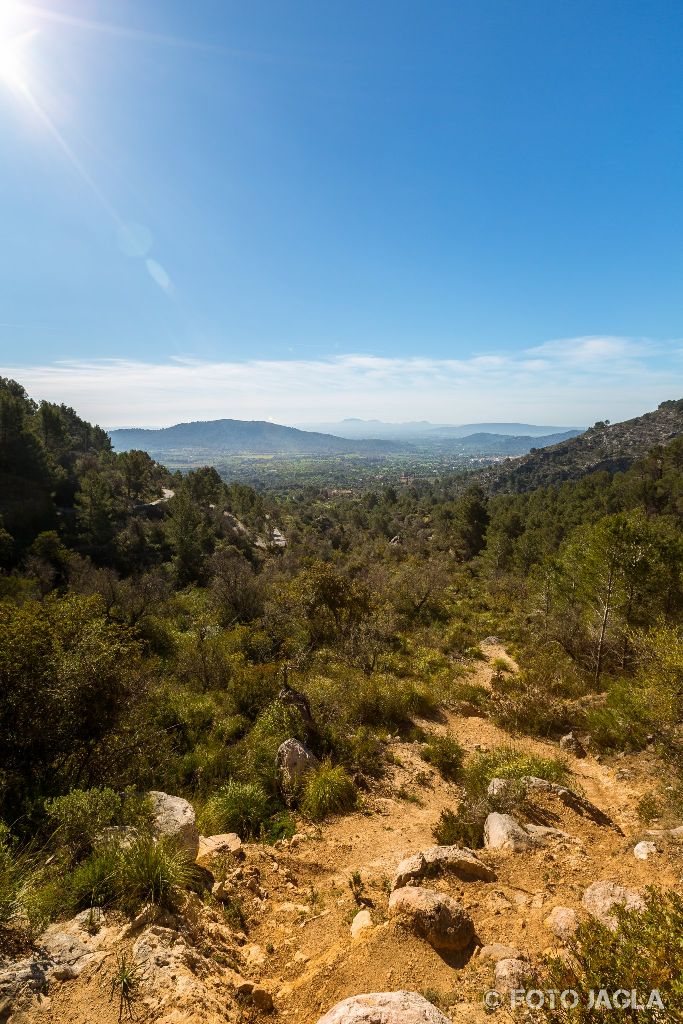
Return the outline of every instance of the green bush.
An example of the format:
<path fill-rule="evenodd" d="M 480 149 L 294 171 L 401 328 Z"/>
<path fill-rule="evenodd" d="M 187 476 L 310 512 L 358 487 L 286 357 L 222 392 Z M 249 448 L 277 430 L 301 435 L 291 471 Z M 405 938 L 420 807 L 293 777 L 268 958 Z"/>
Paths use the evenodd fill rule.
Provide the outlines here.
<path fill-rule="evenodd" d="M 564 760 L 557 758 L 543 758 L 527 751 L 510 746 L 502 746 L 491 751 L 475 753 L 466 763 L 463 770 L 464 785 L 470 797 L 477 798 L 485 796 L 490 781 L 494 778 L 518 779 L 524 776 L 534 776 L 554 783 L 565 784 L 570 774 L 568 767 Z"/>
<path fill-rule="evenodd" d="M 195 872 L 193 865 L 172 844 L 157 842 L 144 835 L 120 851 L 117 875 L 119 887 L 118 902 L 131 913 L 146 903 L 153 903 L 171 910 L 177 909 L 179 900 L 184 890 L 193 886 Z"/>
<path fill-rule="evenodd" d="M 386 755 L 382 739 L 369 726 L 360 726 L 355 731 L 350 733 L 345 728 L 333 729 L 328 732 L 329 745 L 332 749 L 336 757 L 351 773 L 371 778 L 380 778 L 384 775 L 386 767 Z"/>
<path fill-rule="evenodd" d="M 309 775 L 305 787 L 301 807 L 302 814 L 313 821 L 320 821 L 332 814 L 350 810 L 355 806 L 357 797 L 356 790 L 352 780 L 342 765 L 332 766 L 331 762 L 327 761 Z"/>
<path fill-rule="evenodd" d="M 609 690 L 604 705 L 592 708 L 586 714 L 586 726 L 594 743 L 602 750 L 641 750 L 647 745 L 648 737 L 659 725 L 649 691 L 639 686 L 633 681 L 615 683 Z"/>
<path fill-rule="evenodd" d="M 71 875 L 67 877 L 61 896 L 61 907 L 59 896 L 56 911 L 69 913 L 95 906 L 102 907 L 114 904 L 117 900 L 121 891 L 119 872 L 121 859 L 120 851 L 114 845 L 108 845 L 95 852 L 75 867 Z"/>
<path fill-rule="evenodd" d="M 455 811 L 444 809 L 441 813 L 439 820 L 433 831 L 433 836 L 438 845 L 457 845 L 475 849 L 483 846 L 484 825 L 491 808 L 485 799 L 474 801 L 465 798 Z"/>
<path fill-rule="evenodd" d="M 525 666 L 518 674 L 512 674 L 498 666 L 499 658 L 493 663 L 496 668 L 492 677 L 491 718 L 495 723 L 509 732 L 537 736 L 558 736 L 578 726 L 576 700 L 586 693 L 586 686 L 576 666 L 566 655 L 552 647 L 526 651 L 524 655 Z"/>
<path fill-rule="evenodd" d="M 111 844 L 99 849 L 77 866 L 66 880 L 63 891 L 62 905 L 58 907 L 60 912 L 72 912 L 94 906 L 117 906 L 133 914 L 146 903 L 153 903 L 176 910 L 182 892 L 193 884 L 193 867 L 172 844 L 154 841 L 151 837 L 141 836 L 124 848 Z"/>
<path fill-rule="evenodd" d="M 243 838 L 256 837 L 271 815 L 271 802 L 269 797 L 258 784 L 231 780 L 222 789 L 209 798 L 200 816 L 200 827 L 206 835 L 229 832 L 236 832 Z"/>
<path fill-rule="evenodd" d="M 666 892 L 650 889 L 647 894 L 645 911 L 616 910 L 617 928 L 614 932 L 595 920 L 590 920 L 581 925 L 570 945 L 571 959 L 552 958 L 548 963 L 546 976 L 538 986 L 543 989 L 574 990 L 579 994 L 579 1004 L 575 1009 L 545 1008 L 544 1019 L 553 1024 L 592 1024 L 603 1013 L 587 1006 L 590 991 L 604 989 L 613 992 L 618 989 L 637 992 L 641 1003 L 646 1004 L 651 990 L 658 990 L 664 1008 L 624 1009 L 603 1012 L 605 1018 L 656 1024 L 683 1022 L 683 895 L 672 891 Z"/>
<path fill-rule="evenodd" d="M 447 692 L 449 702 L 456 704 L 465 704 L 470 705 L 479 710 L 486 711 L 490 698 L 490 694 L 489 690 L 482 686 L 467 681 L 459 680 L 453 680 L 450 685 Z"/>
<path fill-rule="evenodd" d="M 461 775 L 464 759 L 465 751 L 455 738 L 448 735 L 437 735 L 430 738 L 422 751 L 422 758 L 428 763 L 436 767 L 444 778 L 456 781 Z"/>
<path fill-rule="evenodd" d="M 69 849 L 70 853 L 76 856 L 90 848 L 93 838 L 105 828 L 120 820 L 122 809 L 122 798 L 110 788 L 94 788 L 89 790 L 76 789 L 63 796 L 46 800 L 44 805 L 48 820 L 48 824 L 58 831 L 57 840 Z"/>
<path fill-rule="evenodd" d="M 488 815 L 493 812 L 523 815 L 525 810 L 525 795 L 523 786 L 512 784 L 501 794 L 494 797 L 466 794 L 461 801 L 456 811 L 446 809 L 442 812 L 439 820 L 433 831 L 434 837 L 439 845 L 462 845 L 472 848 L 481 848 L 484 844 L 484 827 Z"/>

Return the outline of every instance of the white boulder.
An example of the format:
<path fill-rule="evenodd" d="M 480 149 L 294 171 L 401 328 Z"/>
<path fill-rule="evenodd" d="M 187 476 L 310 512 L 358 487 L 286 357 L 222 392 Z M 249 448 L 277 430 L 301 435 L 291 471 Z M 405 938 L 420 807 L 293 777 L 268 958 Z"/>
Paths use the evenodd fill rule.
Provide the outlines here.
<path fill-rule="evenodd" d="M 621 906 L 628 910 L 643 910 L 645 905 L 643 899 L 637 892 L 610 881 L 599 881 L 593 883 L 585 890 L 582 900 L 583 906 L 593 917 L 612 930 L 616 930 L 617 920 L 614 912 L 615 908 Z"/>
<path fill-rule="evenodd" d="M 528 850 L 537 845 L 538 841 L 533 837 L 509 815 L 493 812 L 488 815 L 485 823 L 484 832 L 485 846 L 490 849 L 508 850 L 514 852 L 520 852 Z"/>
<path fill-rule="evenodd" d="M 579 917 L 575 910 L 562 906 L 555 906 L 543 922 L 546 928 L 562 941 L 566 942 L 574 935 L 578 928 L 580 922 Z"/>
<path fill-rule="evenodd" d="M 159 839 L 167 839 L 175 842 L 191 861 L 195 860 L 199 850 L 199 833 L 196 823 L 195 811 L 191 803 L 183 798 L 158 791 L 151 791 L 148 795 L 151 801 L 153 817 L 152 830 L 155 837 Z"/>
<path fill-rule="evenodd" d="M 449 1020 L 422 996 L 415 992 L 403 991 L 375 993 L 352 996 L 338 1003 L 323 1016 L 316 1024 L 450 1024 Z"/>

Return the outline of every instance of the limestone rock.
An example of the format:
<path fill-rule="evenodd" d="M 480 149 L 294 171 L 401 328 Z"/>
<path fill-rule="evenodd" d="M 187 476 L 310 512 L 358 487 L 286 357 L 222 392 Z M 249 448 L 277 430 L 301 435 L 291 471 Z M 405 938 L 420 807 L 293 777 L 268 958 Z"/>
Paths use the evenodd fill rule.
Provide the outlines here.
<path fill-rule="evenodd" d="M 148 794 L 151 800 L 154 818 L 152 827 L 154 835 L 158 838 L 165 838 L 177 843 L 179 847 L 193 862 L 196 858 L 199 850 L 199 834 L 196 824 L 194 807 L 186 799 L 158 791 L 152 791 Z"/>
<path fill-rule="evenodd" d="M 506 850 L 517 852 L 527 851 L 537 845 L 537 841 L 527 832 L 510 815 L 493 812 L 487 816 L 484 829 L 484 839 L 486 848 Z"/>
<path fill-rule="evenodd" d="M 566 832 L 547 826 L 532 824 L 524 824 L 525 831 L 535 839 L 542 841 L 555 840 L 565 840 L 574 841 L 572 837 Z"/>
<path fill-rule="evenodd" d="M 416 992 L 396 991 L 397 992 L 375 993 L 352 996 L 338 1003 L 319 1020 L 317 1024 L 450 1024 L 447 1018 L 429 1002 Z"/>
<path fill-rule="evenodd" d="M 569 732 L 569 733 L 561 737 L 559 743 L 561 749 L 573 755 L 578 758 L 582 758 L 586 757 L 586 750 L 582 743 L 574 736 L 573 732 Z"/>
<path fill-rule="evenodd" d="M 573 909 L 561 906 L 555 906 L 544 920 L 545 927 L 564 942 L 568 941 L 575 933 L 579 926 L 580 921 L 577 913 Z"/>
<path fill-rule="evenodd" d="M 646 860 L 650 857 L 657 854 L 657 847 L 655 843 L 650 841 L 641 841 L 634 846 L 634 856 L 640 860 Z"/>
<path fill-rule="evenodd" d="M 503 797 L 518 784 L 516 780 L 495 777 L 491 780 L 487 788 L 487 795 L 492 798 Z"/>
<path fill-rule="evenodd" d="M 646 835 L 656 838 L 683 841 L 683 825 L 670 829 L 651 829 L 646 831 Z"/>
<path fill-rule="evenodd" d="M 353 919 L 350 930 L 352 938 L 355 939 L 359 937 L 363 932 L 373 928 L 374 927 L 371 915 L 369 911 L 366 909 L 358 912 Z"/>
<path fill-rule="evenodd" d="M 517 989 L 526 989 L 532 980 L 533 973 L 528 962 L 517 958 L 507 958 L 496 962 L 494 977 L 494 987 L 497 992 L 504 993 Z"/>
<path fill-rule="evenodd" d="M 453 873 L 458 877 L 466 880 L 477 879 L 487 881 L 496 880 L 495 871 L 485 864 L 469 849 L 456 846 L 432 846 L 400 862 L 392 883 L 392 889 L 402 888 L 410 882 L 443 872 Z"/>
<path fill-rule="evenodd" d="M 612 930 L 616 930 L 617 922 L 614 912 L 615 907 L 622 906 L 629 910 L 643 910 L 645 905 L 643 899 L 637 892 L 610 881 L 599 881 L 593 883 L 585 890 L 582 900 L 583 907 L 595 918 Z"/>
<path fill-rule="evenodd" d="M 493 943 L 481 947 L 479 951 L 479 960 L 498 962 L 504 959 L 526 959 L 522 953 L 514 947 L 510 947 L 499 943 Z"/>
<path fill-rule="evenodd" d="M 389 917 L 400 920 L 438 949 L 462 950 L 468 946 L 474 934 L 474 925 L 469 915 L 461 905 L 445 894 L 438 894 L 428 889 L 410 886 L 395 890 L 391 895 L 388 907 Z"/>
<path fill-rule="evenodd" d="M 206 837 L 200 836 L 197 858 L 197 863 L 209 869 L 214 858 L 223 857 L 240 853 L 242 846 L 241 838 L 234 832 Z"/>
<path fill-rule="evenodd" d="M 278 748 L 276 756 L 276 765 L 280 789 L 287 800 L 291 801 L 300 792 L 306 775 L 319 764 L 318 759 L 304 744 L 293 738 L 284 741 Z"/>

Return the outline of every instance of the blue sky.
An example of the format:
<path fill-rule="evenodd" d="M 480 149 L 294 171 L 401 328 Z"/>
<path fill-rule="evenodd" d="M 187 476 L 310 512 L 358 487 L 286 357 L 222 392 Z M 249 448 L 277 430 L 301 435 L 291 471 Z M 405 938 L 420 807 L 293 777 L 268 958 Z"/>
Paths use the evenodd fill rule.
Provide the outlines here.
<path fill-rule="evenodd" d="M 679 0 L 521 0 L 233 2 L 229 0 L 47 0 L 34 4 L 0 0 L 0 373 L 16 375 L 37 396 L 66 401 L 104 425 L 157 424 L 223 415 L 295 422 L 355 415 L 457 422 L 500 418 L 575 423 L 633 415 L 682 393 L 683 182 L 683 6 Z"/>

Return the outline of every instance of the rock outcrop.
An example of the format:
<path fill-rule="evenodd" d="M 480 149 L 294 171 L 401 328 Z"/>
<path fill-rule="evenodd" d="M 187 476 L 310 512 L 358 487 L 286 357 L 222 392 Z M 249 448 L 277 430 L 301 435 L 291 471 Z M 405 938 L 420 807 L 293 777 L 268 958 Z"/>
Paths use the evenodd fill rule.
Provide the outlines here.
<path fill-rule="evenodd" d="M 407 885 L 412 881 L 442 873 L 451 873 L 464 880 L 473 880 L 494 881 L 496 876 L 492 868 L 485 864 L 469 849 L 456 846 L 433 846 L 419 852 L 400 862 L 392 883 L 392 889 L 398 889 Z"/>
<path fill-rule="evenodd" d="M 461 950 L 468 946 L 474 934 L 474 927 L 471 917 L 459 903 L 447 895 L 434 892 L 425 888 L 409 886 L 394 891 L 390 898 L 388 908 L 389 918 L 398 920 L 427 941 L 436 949 Z"/>

